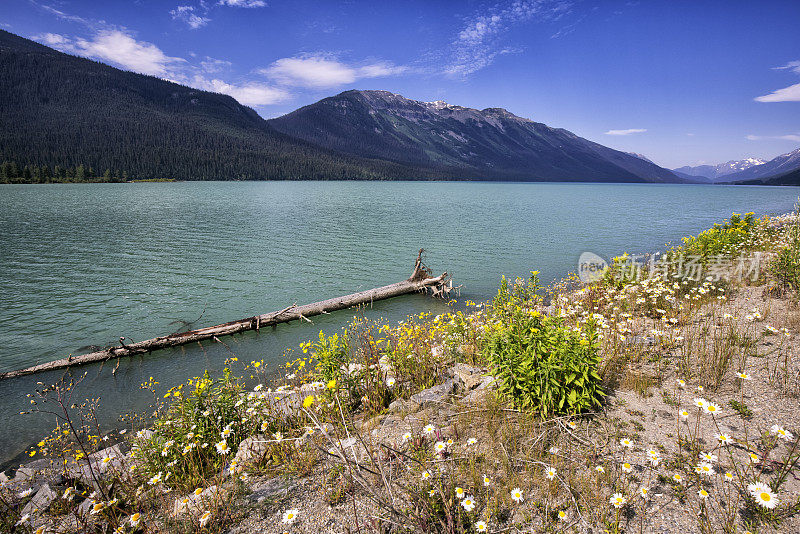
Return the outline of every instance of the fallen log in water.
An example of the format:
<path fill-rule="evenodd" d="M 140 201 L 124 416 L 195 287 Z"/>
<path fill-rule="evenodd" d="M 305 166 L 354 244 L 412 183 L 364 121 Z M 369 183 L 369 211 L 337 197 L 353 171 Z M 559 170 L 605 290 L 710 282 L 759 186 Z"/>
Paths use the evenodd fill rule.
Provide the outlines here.
<path fill-rule="evenodd" d="M 446 297 L 453 288 L 452 283 L 446 272 L 434 278 L 422 262 L 421 257 L 423 250 L 419 251 L 412 276 L 406 280 L 385 286 L 301 306 L 293 305 L 281 310 L 209 327 L 187 331 L 129 344 L 124 343 L 125 338 L 120 338 L 120 345 L 89 353 L 45 363 L 19 370 L 0 373 L 0 379 L 10 378 L 47 371 L 67 368 L 127 356 L 145 353 L 164 348 L 210 339 L 218 341 L 217 337 L 275 325 L 295 320 L 305 320 L 309 317 L 410 293 L 425 291 L 437 297 Z"/>

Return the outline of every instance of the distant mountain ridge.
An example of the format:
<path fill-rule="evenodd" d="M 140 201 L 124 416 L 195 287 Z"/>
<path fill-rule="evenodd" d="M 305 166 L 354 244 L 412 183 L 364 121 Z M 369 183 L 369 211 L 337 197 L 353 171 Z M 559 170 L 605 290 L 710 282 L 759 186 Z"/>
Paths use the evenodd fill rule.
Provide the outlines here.
<path fill-rule="evenodd" d="M 767 184 L 778 181 L 782 183 L 775 185 L 791 185 L 791 179 L 786 178 L 786 176 L 798 176 L 796 171 L 800 170 L 800 147 L 790 152 L 780 155 L 761 165 L 749 168 L 745 170 L 728 175 L 724 178 L 729 182 L 748 183 L 746 182 Z M 793 185 L 800 185 L 800 183 L 796 182 Z"/>
<path fill-rule="evenodd" d="M 451 173 L 500 179 L 558 181 L 644 182 L 669 183 L 686 181 L 647 160 L 584 139 L 566 130 L 552 127 L 517 116 L 502 108 L 472 109 L 440 101 L 430 102 L 415 101 L 387 91 L 367 91 L 349 90 L 307 106 L 268 122 L 278 131 L 333 150 Z"/>
<path fill-rule="evenodd" d="M 766 163 L 766 160 L 751 157 L 740 160 L 734 160 L 715 165 L 685 166 L 671 170 L 680 175 L 699 177 L 705 178 L 715 182 L 728 175 L 748 169 Z"/>

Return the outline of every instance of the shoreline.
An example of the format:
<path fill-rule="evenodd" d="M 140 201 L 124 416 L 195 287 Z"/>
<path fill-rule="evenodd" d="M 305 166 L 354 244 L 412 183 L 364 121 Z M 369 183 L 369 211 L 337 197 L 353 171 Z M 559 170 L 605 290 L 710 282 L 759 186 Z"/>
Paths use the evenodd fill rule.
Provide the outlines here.
<path fill-rule="evenodd" d="M 590 185 L 640 185 L 663 186 L 718 186 L 796 188 L 800 189 L 800 185 L 784 184 L 738 183 L 727 183 L 677 182 L 661 183 L 642 181 L 638 182 L 626 181 L 613 182 L 609 181 L 564 181 L 542 180 L 499 180 L 475 178 L 441 178 L 373 179 L 354 179 L 275 179 L 253 180 L 190 180 L 168 179 L 150 179 L 111 181 L 101 180 L 91 181 L 87 180 L 81 181 L 37 182 L 0 182 L 0 185 L 63 185 L 94 184 L 127 184 L 150 183 L 179 183 L 183 184 L 200 183 L 249 183 L 300 182 L 373 182 L 426 183 L 481 183 L 504 184 L 561 184 Z"/>

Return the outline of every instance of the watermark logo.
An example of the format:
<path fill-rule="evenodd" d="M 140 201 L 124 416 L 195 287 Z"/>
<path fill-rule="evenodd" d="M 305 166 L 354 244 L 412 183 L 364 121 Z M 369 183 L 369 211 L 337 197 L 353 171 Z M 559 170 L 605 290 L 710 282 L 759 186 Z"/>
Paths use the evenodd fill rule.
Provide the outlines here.
<path fill-rule="evenodd" d="M 624 281 L 635 281 L 662 276 L 698 281 L 704 279 L 709 281 L 730 280 L 757 280 L 762 270 L 763 256 L 762 252 L 739 256 L 713 255 L 705 256 L 668 253 L 659 253 L 644 255 L 625 255 L 614 259 L 612 266 L 597 254 L 586 251 L 579 256 L 577 273 L 582 283 L 590 283 L 602 279 L 610 268 L 614 279 Z"/>
<path fill-rule="evenodd" d="M 580 280 L 584 283 L 590 283 L 600 280 L 604 275 L 608 268 L 608 264 L 603 258 L 596 254 L 588 251 L 582 253 L 579 258 L 578 265 L 578 269 L 577 273 Z"/>

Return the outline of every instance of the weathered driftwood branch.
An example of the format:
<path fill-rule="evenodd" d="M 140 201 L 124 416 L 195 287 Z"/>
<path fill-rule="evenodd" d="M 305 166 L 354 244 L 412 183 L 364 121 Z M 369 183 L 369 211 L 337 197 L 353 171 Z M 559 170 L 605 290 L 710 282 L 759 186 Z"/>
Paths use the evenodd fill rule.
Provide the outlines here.
<path fill-rule="evenodd" d="M 41 372 L 60 369 L 127 356 L 145 353 L 164 348 L 171 347 L 237 333 L 296 320 L 304 320 L 310 322 L 309 317 L 406 294 L 424 291 L 438 297 L 446 297 L 453 288 L 451 280 L 446 272 L 439 276 L 433 277 L 430 270 L 423 265 L 421 257 L 423 250 L 420 250 L 411 277 L 404 281 L 385 286 L 301 306 L 291 305 L 281 310 L 209 327 L 182 332 L 134 343 L 123 342 L 124 338 L 120 338 L 121 345 L 108 348 L 102 350 L 45 363 L 19 370 L 0 373 L 0 379 L 16 377 Z"/>

